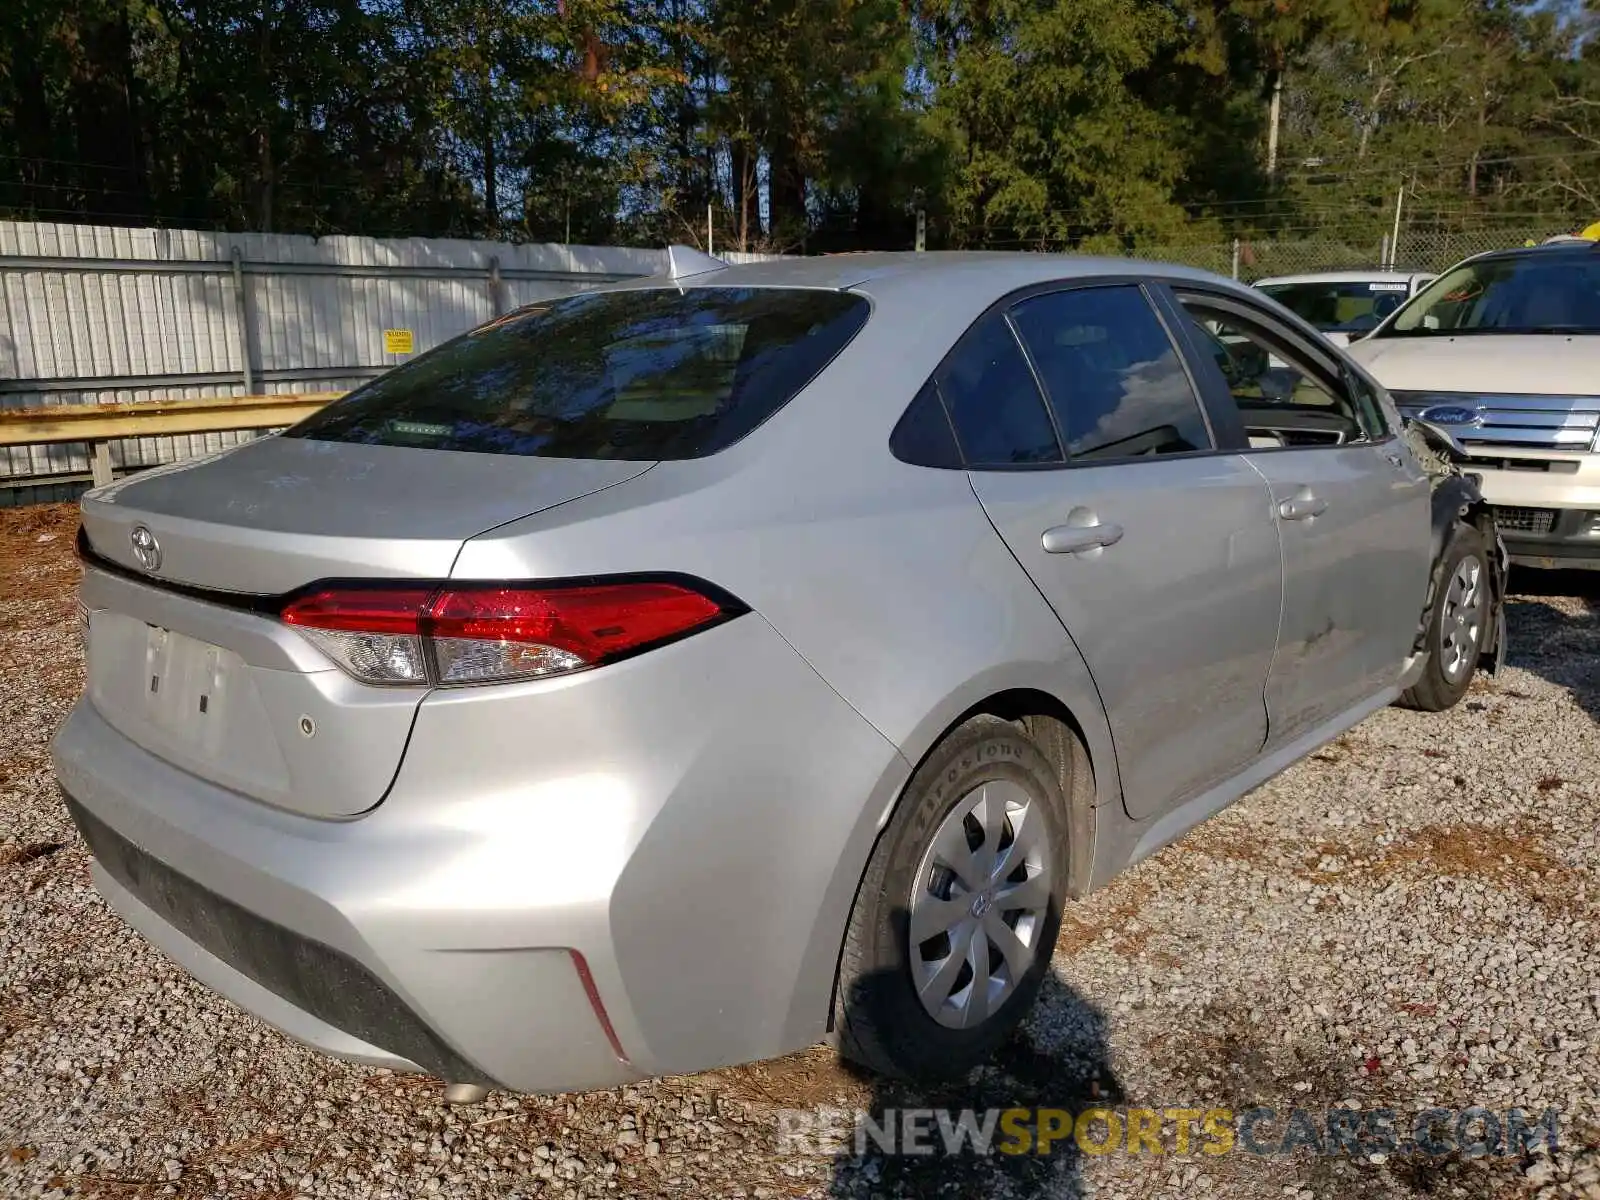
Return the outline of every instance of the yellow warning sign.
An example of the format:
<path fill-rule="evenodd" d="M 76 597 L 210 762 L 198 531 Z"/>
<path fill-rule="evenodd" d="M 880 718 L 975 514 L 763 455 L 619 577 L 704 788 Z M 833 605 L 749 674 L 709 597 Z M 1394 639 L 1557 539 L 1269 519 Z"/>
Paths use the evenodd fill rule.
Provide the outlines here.
<path fill-rule="evenodd" d="M 406 329 L 385 329 L 383 333 L 385 354 L 412 354 L 414 349 L 414 338 L 413 331 Z"/>
<path fill-rule="evenodd" d="M 1593 240 L 1600 241 L 1600 222 L 1596 222 L 1583 230 L 1578 236 Z"/>

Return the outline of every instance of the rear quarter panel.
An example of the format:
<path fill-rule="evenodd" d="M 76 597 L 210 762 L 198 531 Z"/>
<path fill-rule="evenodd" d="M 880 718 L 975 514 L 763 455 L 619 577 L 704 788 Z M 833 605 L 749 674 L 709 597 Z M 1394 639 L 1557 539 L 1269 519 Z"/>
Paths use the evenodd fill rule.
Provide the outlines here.
<path fill-rule="evenodd" d="M 892 426 L 945 351 L 983 305 L 979 302 L 903 330 L 866 328 L 855 344 L 792 403 L 744 441 L 708 459 L 659 465 L 636 479 L 468 541 L 454 568 L 457 578 L 566 577 L 610 572 L 675 571 L 698 576 L 727 589 L 751 606 L 838 695 L 914 765 L 951 725 L 991 694 L 1029 688 L 1052 695 L 1078 719 L 1093 765 L 1098 804 L 1121 803 L 1115 756 L 1092 678 L 1066 631 L 990 525 L 964 473 L 900 464 L 887 450 Z M 806 962 L 828 965 L 817 990 L 803 988 L 786 1027 L 794 1047 L 820 1032 L 838 953 L 851 904 L 869 855 L 903 789 L 860 789 L 853 820 L 826 852 L 814 838 L 810 854 L 786 872 L 784 895 L 751 916 L 780 930 L 798 921 L 808 923 Z M 760 719 L 782 723 L 790 717 L 776 705 Z"/>

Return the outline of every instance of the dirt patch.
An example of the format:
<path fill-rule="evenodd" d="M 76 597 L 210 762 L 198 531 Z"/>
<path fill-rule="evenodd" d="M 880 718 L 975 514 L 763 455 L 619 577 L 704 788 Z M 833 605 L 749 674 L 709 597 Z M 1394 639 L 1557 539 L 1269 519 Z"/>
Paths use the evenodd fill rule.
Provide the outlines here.
<path fill-rule="evenodd" d="M 1386 882 L 1397 875 L 1417 872 L 1487 882 L 1505 890 L 1514 890 L 1543 905 L 1569 910 L 1578 902 L 1577 892 L 1584 881 L 1580 872 L 1557 857 L 1538 834 L 1519 829 L 1458 824 L 1427 826 L 1407 832 L 1396 841 L 1383 847 L 1323 842 L 1307 850 L 1296 875 L 1315 884 Z"/>
<path fill-rule="evenodd" d="M 788 1108 L 839 1105 L 864 1107 L 870 1102 L 873 1090 L 870 1083 L 826 1048 L 816 1048 L 779 1059 L 719 1070 L 698 1078 L 702 1084 L 713 1084 L 724 1096 L 752 1104 Z"/>
<path fill-rule="evenodd" d="M 59 619 L 71 602 L 79 571 L 74 549 L 79 517 L 76 504 L 58 504 L 0 509 L 0 630 L 33 628 L 48 625 Z"/>
<path fill-rule="evenodd" d="M 1152 892 L 1148 885 L 1118 880 L 1103 892 L 1063 916 L 1058 942 L 1058 954 L 1071 956 L 1084 950 L 1103 938 L 1108 931 L 1115 934 L 1111 948 L 1124 957 L 1134 957 L 1142 950 L 1151 932 L 1141 928 L 1132 928 L 1142 907 Z M 1096 910 L 1094 919 L 1088 921 L 1074 914 L 1086 907 Z"/>
<path fill-rule="evenodd" d="M 0 867 L 22 864 L 34 861 L 54 854 L 64 847 L 64 843 L 56 842 L 39 842 L 18 846 L 0 846 Z"/>
<path fill-rule="evenodd" d="M 1581 881 L 1578 871 L 1555 856 L 1541 838 L 1531 833 L 1467 825 L 1423 827 L 1392 846 L 1379 863 L 1380 872 L 1402 866 L 1418 866 L 1436 874 L 1484 880 L 1505 888 L 1519 890 L 1544 903 L 1569 903 Z"/>

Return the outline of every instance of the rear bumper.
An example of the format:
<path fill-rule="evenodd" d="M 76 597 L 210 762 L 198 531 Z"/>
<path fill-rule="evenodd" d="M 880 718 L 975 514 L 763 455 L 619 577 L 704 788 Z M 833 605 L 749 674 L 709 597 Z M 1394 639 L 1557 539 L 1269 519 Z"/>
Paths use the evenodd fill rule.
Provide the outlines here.
<path fill-rule="evenodd" d="M 904 760 L 753 613 L 705 634 L 608 668 L 541 683 L 434 693 L 422 702 L 401 769 L 386 802 L 355 820 L 329 821 L 281 811 L 214 786 L 158 759 L 114 730 L 81 700 L 55 741 L 56 773 L 97 860 L 94 880 L 113 908 L 201 981 L 290 1035 L 339 1057 L 527 1091 L 571 1091 L 774 1055 L 812 1043 L 824 1033 L 842 930 L 878 821 L 910 770 Z"/>

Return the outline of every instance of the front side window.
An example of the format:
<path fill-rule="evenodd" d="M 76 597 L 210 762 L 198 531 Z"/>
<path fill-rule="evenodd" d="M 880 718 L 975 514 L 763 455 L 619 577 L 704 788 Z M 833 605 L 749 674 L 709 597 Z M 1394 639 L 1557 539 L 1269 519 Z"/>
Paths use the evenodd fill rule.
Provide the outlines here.
<path fill-rule="evenodd" d="M 691 288 L 588 293 L 522 310 L 463 335 L 386 374 L 315 414 L 283 435 L 309 439 L 546 457 L 635 460 L 687 459 L 713 454 L 743 437 L 786 404 L 849 343 L 868 318 L 869 304 L 857 294 L 813 289 L 751 288 Z"/>
<path fill-rule="evenodd" d="M 1011 310 L 1011 317 L 1037 369 L 1066 440 L 1068 461 L 1100 461 L 1210 450 L 1212 442 L 1201 408 L 1175 347 L 1139 286 L 1124 285 L 1070 290 L 1024 300 Z"/>
<path fill-rule="evenodd" d="M 1184 296 L 1179 301 L 1193 323 L 1196 340 L 1209 351 L 1228 386 L 1253 448 L 1334 445 L 1378 439 L 1387 433 L 1374 396 L 1359 404 L 1348 394 L 1343 381 L 1331 378 L 1278 332 L 1236 316 L 1230 309 L 1207 306 L 1203 298 Z"/>
<path fill-rule="evenodd" d="M 1587 247 L 1578 250 L 1536 251 L 1518 256 L 1470 261 L 1447 272 L 1429 286 L 1376 337 L 1456 336 L 1502 334 L 1600 334 L 1600 250 Z"/>

